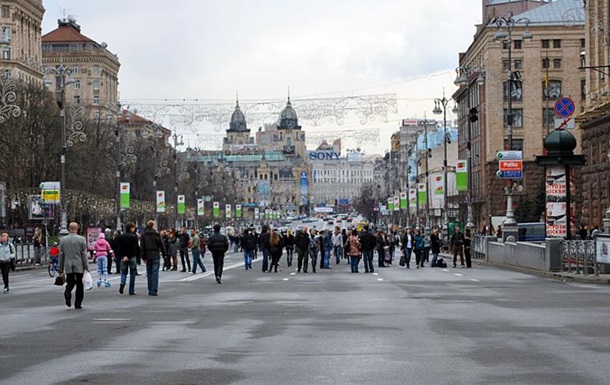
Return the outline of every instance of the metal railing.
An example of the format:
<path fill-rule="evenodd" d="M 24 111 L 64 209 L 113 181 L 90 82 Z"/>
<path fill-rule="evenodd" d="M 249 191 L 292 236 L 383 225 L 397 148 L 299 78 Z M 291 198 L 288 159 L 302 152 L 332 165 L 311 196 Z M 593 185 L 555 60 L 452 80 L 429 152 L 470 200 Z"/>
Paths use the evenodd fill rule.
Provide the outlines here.
<path fill-rule="evenodd" d="M 33 266 L 37 264 L 46 264 L 48 261 L 48 254 L 45 247 L 40 247 L 38 248 L 34 247 L 34 243 L 14 243 L 15 248 L 16 256 L 15 262 L 17 267 Z"/>
<path fill-rule="evenodd" d="M 587 275 L 592 274 L 599 275 L 596 257 L 595 241 L 591 240 L 563 240 L 561 244 L 561 251 L 562 271 L 570 273 L 582 274 Z"/>

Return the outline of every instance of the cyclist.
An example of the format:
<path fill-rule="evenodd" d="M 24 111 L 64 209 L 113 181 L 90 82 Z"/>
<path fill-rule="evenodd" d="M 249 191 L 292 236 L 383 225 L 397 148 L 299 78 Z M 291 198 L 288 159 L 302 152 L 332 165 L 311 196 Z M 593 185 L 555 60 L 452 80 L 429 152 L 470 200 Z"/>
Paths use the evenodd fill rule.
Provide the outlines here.
<path fill-rule="evenodd" d="M 59 250 L 58 243 L 54 242 L 51 247 L 49 251 L 49 255 L 52 262 L 55 267 L 56 268 L 57 268 L 59 261 L 59 256 L 60 252 Z"/>

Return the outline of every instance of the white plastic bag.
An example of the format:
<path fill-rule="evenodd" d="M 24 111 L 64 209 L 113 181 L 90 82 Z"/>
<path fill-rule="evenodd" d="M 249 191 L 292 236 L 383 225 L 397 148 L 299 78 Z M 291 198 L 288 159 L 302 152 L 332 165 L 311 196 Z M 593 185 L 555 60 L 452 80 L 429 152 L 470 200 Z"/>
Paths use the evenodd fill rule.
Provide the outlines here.
<path fill-rule="evenodd" d="M 93 287 L 93 282 L 91 274 L 87 271 L 85 271 L 83 276 L 83 280 L 84 288 L 87 290 L 91 290 Z"/>

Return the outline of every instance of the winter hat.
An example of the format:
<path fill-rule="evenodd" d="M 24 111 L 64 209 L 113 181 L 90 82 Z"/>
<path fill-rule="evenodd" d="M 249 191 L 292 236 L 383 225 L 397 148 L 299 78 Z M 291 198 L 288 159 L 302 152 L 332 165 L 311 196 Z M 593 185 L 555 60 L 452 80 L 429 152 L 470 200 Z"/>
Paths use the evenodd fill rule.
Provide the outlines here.
<path fill-rule="evenodd" d="M 104 233 L 100 233 L 98 236 L 98 239 L 105 239 L 105 235 Z"/>

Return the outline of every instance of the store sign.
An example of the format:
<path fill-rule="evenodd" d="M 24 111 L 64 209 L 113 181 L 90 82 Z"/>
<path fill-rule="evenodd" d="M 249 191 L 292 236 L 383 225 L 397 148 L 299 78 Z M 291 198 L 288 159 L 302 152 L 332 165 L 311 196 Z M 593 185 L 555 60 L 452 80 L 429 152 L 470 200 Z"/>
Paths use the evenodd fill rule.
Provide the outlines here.
<path fill-rule="evenodd" d="M 313 151 L 309 153 L 309 156 L 310 160 L 338 160 L 340 156 L 340 152 L 324 151 Z"/>

